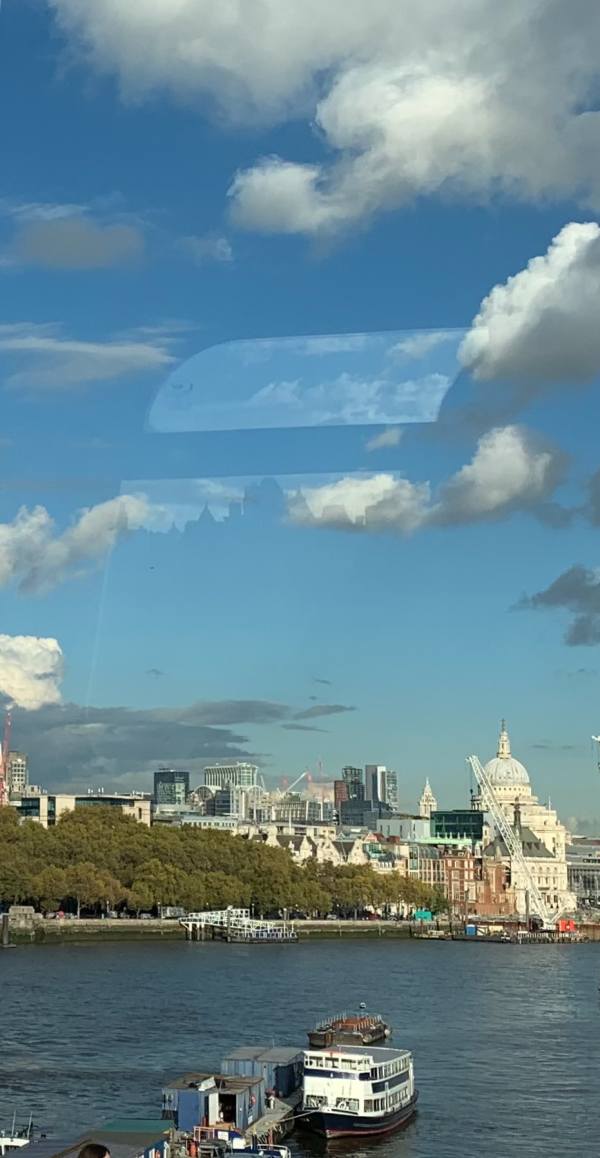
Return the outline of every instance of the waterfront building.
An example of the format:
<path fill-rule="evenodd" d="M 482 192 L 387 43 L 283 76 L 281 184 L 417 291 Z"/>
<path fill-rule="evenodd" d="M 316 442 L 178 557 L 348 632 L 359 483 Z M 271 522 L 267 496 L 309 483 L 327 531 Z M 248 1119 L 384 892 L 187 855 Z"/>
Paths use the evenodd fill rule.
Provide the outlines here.
<path fill-rule="evenodd" d="M 181 805 L 185 804 L 190 788 L 190 779 L 188 771 L 165 767 L 161 767 L 154 775 L 154 801 L 155 805 L 168 804 Z"/>
<path fill-rule="evenodd" d="M 571 844 L 567 848 L 567 861 L 569 890 L 574 893 L 577 899 L 577 905 L 579 909 L 600 910 L 600 838 L 586 837 L 574 837 Z"/>
<path fill-rule="evenodd" d="M 547 906 L 558 911 L 570 911 L 576 907 L 576 899 L 569 887 L 566 853 L 568 834 L 550 803 L 543 805 L 533 793 L 528 772 L 524 765 L 512 756 L 510 741 L 505 721 L 502 721 L 496 756 L 486 764 L 485 769 L 499 804 L 521 841 L 524 855 L 527 859 L 529 868 Z M 512 865 L 513 884 L 518 912 L 524 914 L 527 908 L 527 882 L 521 879 L 517 866 Z M 484 851 L 486 856 L 507 861 L 507 851 L 498 836 L 494 836 Z M 481 810 L 482 804 L 480 794 L 473 795 L 473 806 Z"/>
<path fill-rule="evenodd" d="M 433 811 L 437 811 L 437 801 L 432 791 L 429 780 L 427 777 L 425 784 L 424 789 L 419 802 L 419 815 L 423 818 L 429 819 Z"/>
<path fill-rule="evenodd" d="M 19 794 L 25 790 L 28 784 L 28 758 L 26 753 L 14 751 L 10 751 L 8 757 L 8 766 L 7 785 L 9 793 Z"/>
<path fill-rule="evenodd" d="M 209 765 L 204 768 L 204 783 L 207 787 L 215 789 L 231 785 L 237 788 L 253 788 L 258 787 L 258 767 L 248 762 L 237 762 L 229 765 L 221 764 Z"/>

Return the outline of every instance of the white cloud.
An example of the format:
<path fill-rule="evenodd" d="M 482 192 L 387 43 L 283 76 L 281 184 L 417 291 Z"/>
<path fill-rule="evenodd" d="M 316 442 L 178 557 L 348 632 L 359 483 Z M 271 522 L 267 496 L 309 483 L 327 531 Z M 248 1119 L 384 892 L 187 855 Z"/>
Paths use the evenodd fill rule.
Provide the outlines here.
<path fill-rule="evenodd" d="M 0 588 L 15 583 L 21 592 L 36 593 L 50 589 L 64 580 L 80 576 L 87 568 L 100 560 L 126 535 L 143 527 L 154 530 L 164 529 L 165 515 L 159 507 L 153 507 L 143 495 L 123 495 L 80 512 L 71 526 L 57 534 L 53 519 L 43 505 L 33 509 L 21 508 L 12 522 L 0 524 Z"/>
<path fill-rule="evenodd" d="M 597 164 L 600 122 L 596 99 L 599 67 L 600 10 L 595 0 L 577 0 L 571 9 L 563 0 L 451 0 L 429 0 L 417 10 L 413 0 L 252 0 L 140 0 L 126 5 L 113 0 L 49 0 L 62 30 L 93 68 L 116 75 L 125 100 L 165 91 L 195 106 L 207 103 L 234 121 L 282 122 L 300 117 L 315 123 L 333 160 L 300 165 L 278 157 L 263 159 L 236 177 L 231 190 L 235 217 L 242 224 L 267 231 L 314 233 L 336 229 L 422 195 L 460 196 L 478 200 L 501 194 L 536 202 L 543 196 L 600 201 L 600 171 Z"/>
<path fill-rule="evenodd" d="M 456 339 L 459 331 L 453 330 L 429 331 L 417 332 L 404 338 L 392 346 L 388 352 L 390 356 L 418 360 L 423 358 L 439 346 Z"/>
<path fill-rule="evenodd" d="M 403 431 L 397 427 L 391 427 L 368 440 L 365 447 L 368 452 L 373 452 L 380 449 L 392 448 L 400 444 Z"/>
<path fill-rule="evenodd" d="M 58 640 L 51 638 L 41 638 L 30 636 L 11 636 L 0 633 L 0 693 L 11 705 L 28 710 L 33 710 L 49 705 L 59 704 L 61 700 L 60 685 L 63 674 L 63 656 Z"/>
<path fill-rule="evenodd" d="M 291 521 L 308 525 L 339 527 L 350 526 L 368 531 L 395 530 L 401 533 L 410 533 L 424 527 L 466 523 L 502 517 L 516 510 L 534 509 L 552 493 L 562 479 L 564 463 L 560 453 L 542 445 L 521 428 L 510 426 L 490 431 L 480 439 L 472 460 L 440 487 L 435 498 L 429 482 L 414 483 L 389 473 L 367 476 L 352 475 L 321 487 L 304 489 L 287 499 Z"/>
<path fill-rule="evenodd" d="M 382 530 L 389 526 L 399 531 L 410 532 L 422 524 L 431 492 L 428 484 L 414 484 L 389 474 L 379 474 L 372 476 L 349 476 L 317 488 L 306 488 L 297 494 L 289 496 L 288 507 L 291 520 L 299 524 L 338 527 L 354 526 L 358 528 Z"/>
<path fill-rule="evenodd" d="M 59 326 L 29 322 L 0 325 L 0 356 L 5 353 L 23 363 L 23 368 L 8 373 L 3 379 L 8 387 L 36 389 L 71 389 L 85 383 L 114 380 L 163 369 L 175 360 L 168 348 L 168 340 L 162 335 L 155 342 L 130 340 L 84 341 L 70 338 L 64 335 Z"/>
<path fill-rule="evenodd" d="M 600 374 L 600 226 L 596 223 L 569 223 L 554 239 L 547 252 L 532 259 L 524 269 L 500 285 L 496 285 L 485 299 L 460 348 L 460 359 L 478 380 L 509 380 L 520 384 L 525 396 L 543 392 L 557 383 L 587 381 Z"/>
<path fill-rule="evenodd" d="M 139 229 L 130 224 L 98 224 L 84 216 L 61 213 L 29 219 L 22 224 L 13 243 L 13 250 L 16 260 L 24 264 L 31 264 L 52 269 L 76 270 L 112 267 L 133 262 L 142 256 L 144 249 L 144 237 Z"/>
<path fill-rule="evenodd" d="M 440 404 L 450 384 L 450 379 L 443 374 L 433 373 L 422 378 L 396 381 L 385 377 L 365 381 L 344 372 L 334 379 L 309 386 L 300 380 L 270 382 L 255 393 L 248 402 L 248 407 L 260 415 L 261 424 L 270 426 L 346 424 L 382 424 L 402 422 L 435 420 Z"/>
<path fill-rule="evenodd" d="M 230 242 L 226 237 L 210 234 L 201 236 L 195 235 L 186 236 L 179 239 L 178 248 L 195 262 L 200 265 L 209 262 L 214 262 L 224 264 L 231 263 L 234 258 L 233 249 Z"/>
<path fill-rule="evenodd" d="M 555 450 L 543 445 L 518 426 L 509 426 L 495 429 L 482 436 L 472 461 L 460 469 L 440 490 L 439 500 L 430 513 L 431 521 L 441 523 L 459 523 L 497 517 L 515 509 L 534 507 L 553 493 L 562 478 L 564 465 L 563 456 Z"/>

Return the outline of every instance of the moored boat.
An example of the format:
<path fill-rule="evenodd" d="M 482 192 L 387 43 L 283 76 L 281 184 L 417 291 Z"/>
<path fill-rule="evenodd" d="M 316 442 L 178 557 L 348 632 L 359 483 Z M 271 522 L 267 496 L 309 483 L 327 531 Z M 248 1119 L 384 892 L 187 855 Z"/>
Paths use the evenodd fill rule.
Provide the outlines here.
<path fill-rule="evenodd" d="M 362 1011 L 357 1014 L 349 1014 L 345 1013 L 336 1015 L 317 1024 L 308 1034 L 309 1045 L 315 1049 L 324 1049 L 336 1045 L 372 1045 L 386 1040 L 391 1034 L 391 1029 L 379 1014 L 372 1015 Z"/>
<path fill-rule="evenodd" d="M 327 1138 L 383 1135 L 399 1128 L 408 1122 L 415 1113 L 418 1093 L 415 1087 L 412 1055 L 409 1051 L 372 1046 L 342 1047 L 305 1051 L 302 1113 L 298 1121 Z"/>
<path fill-rule="evenodd" d="M 33 1125 L 31 1116 L 26 1128 L 21 1129 L 17 1129 L 16 1124 L 16 1118 L 13 1117 L 12 1125 L 10 1131 L 4 1131 L 0 1126 L 0 1158 L 4 1158 L 4 1156 L 28 1145 L 32 1139 Z"/>

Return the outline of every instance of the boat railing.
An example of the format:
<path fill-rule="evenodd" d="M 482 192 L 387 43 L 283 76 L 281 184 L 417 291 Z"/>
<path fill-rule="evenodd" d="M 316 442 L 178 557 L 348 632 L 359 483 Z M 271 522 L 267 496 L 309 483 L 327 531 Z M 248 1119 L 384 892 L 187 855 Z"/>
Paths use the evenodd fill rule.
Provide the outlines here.
<path fill-rule="evenodd" d="M 315 1031 L 325 1031 L 332 1028 L 341 1023 L 346 1022 L 351 1022 L 358 1029 L 366 1029 L 382 1023 L 383 1019 L 381 1015 L 377 1014 L 364 1014 L 358 1015 L 344 1012 L 335 1015 L 320 1022 L 315 1027 Z"/>

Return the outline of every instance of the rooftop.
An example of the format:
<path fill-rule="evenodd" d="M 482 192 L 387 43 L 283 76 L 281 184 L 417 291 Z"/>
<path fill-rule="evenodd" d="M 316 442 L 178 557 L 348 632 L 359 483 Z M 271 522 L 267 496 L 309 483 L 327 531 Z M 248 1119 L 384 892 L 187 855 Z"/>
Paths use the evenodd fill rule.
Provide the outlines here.
<path fill-rule="evenodd" d="M 306 1054 L 322 1056 L 365 1057 L 378 1064 L 383 1064 L 392 1060 L 410 1057 L 410 1051 L 401 1049 L 371 1046 L 339 1046 L 321 1050 L 308 1049 L 303 1052 Z"/>

